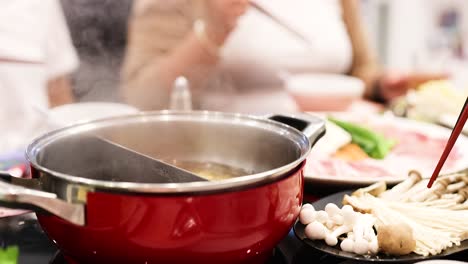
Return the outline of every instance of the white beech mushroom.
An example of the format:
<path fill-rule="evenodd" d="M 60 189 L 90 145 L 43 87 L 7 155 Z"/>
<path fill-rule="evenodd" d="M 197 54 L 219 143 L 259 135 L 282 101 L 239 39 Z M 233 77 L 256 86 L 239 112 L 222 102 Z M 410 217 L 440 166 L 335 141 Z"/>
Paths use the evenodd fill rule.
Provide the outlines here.
<path fill-rule="evenodd" d="M 370 242 L 369 246 L 369 250 L 371 254 L 377 254 L 379 251 L 379 245 L 377 236 L 375 236 Z"/>
<path fill-rule="evenodd" d="M 316 212 L 315 219 L 306 225 L 305 230 L 305 234 L 307 238 L 315 240 L 324 240 L 327 245 L 332 246 L 336 246 L 340 240 L 341 235 L 345 235 L 339 246 L 345 251 L 363 255 L 370 254 L 377 254 L 379 249 L 377 236 L 374 232 L 373 226 L 376 220 L 372 215 L 364 214 L 354 211 L 352 206 L 348 205 L 344 205 L 341 209 L 334 204 L 330 204 L 325 205 L 325 210 Z M 307 213 L 301 212 L 300 216 L 303 222 L 308 222 L 312 219 L 307 217 Z M 312 207 L 304 205 L 302 210 L 308 212 L 312 211 Z"/>
<path fill-rule="evenodd" d="M 341 212 L 341 210 L 336 204 L 332 203 L 328 203 L 325 207 L 324 211 L 328 213 L 327 214 L 331 217 L 337 214 L 340 214 Z"/>
<path fill-rule="evenodd" d="M 315 221 L 317 214 L 314 207 L 310 204 L 304 204 L 302 207 L 302 208 L 299 215 L 299 220 L 302 224 L 306 225 Z"/>
<path fill-rule="evenodd" d="M 337 205 L 332 203 L 328 203 L 325 207 L 325 211 L 328 215 L 328 219 L 326 222 L 325 226 L 331 230 L 335 228 L 334 227 L 341 225 L 342 225 L 343 222 L 341 210 Z"/>
<path fill-rule="evenodd" d="M 328 232 L 327 228 L 321 223 L 314 221 L 306 226 L 305 229 L 305 235 L 309 238 L 315 240 L 321 240 L 325 239 Z"/>
<path fill-rule="evenodd" d="M 338 241 L 338 237 L 349 232 L 353 230 L 353 228 L 357 223 L 359 220 L 355 212 L 344 211 L 346 212 L 342 212 L 343 214 L 343 225 L 342 225 L 337 228 L 332 232 L 327 234 L 325 241 L 328 245 L 332 246 L 336 245 Z"/>
<path fill-rule="evenodd" d="M 371 248 L 370 243 L 375 236 L 372 227 L 375 221 L 375 219 L 371 215 L 361 214 L 357 218 L 356 223 L 353 228 L 354 240 L 354 252 L 357 254 L 364 255 L 369 253 Z"/>
<path fill-rule="evenodd" d="M 341 242 L 340 247 L 343 251 L 350 252 L 354 252 L 354 240 L 350 238 L 349 237 L 345 239 Z"/>
<path fill-rule="evenodd" d="M 319 211 L 317 211 L 316 220 L 317 221 L 323 224 L 327 224 L 326 223 L 329 217 L 327 213 L 325 211 L 321 210 Z"/>

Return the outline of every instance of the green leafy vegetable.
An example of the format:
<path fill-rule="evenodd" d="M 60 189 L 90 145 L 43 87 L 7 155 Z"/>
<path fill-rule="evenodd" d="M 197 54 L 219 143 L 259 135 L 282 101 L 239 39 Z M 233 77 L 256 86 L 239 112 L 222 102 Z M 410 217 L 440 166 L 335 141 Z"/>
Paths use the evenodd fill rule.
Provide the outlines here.
<path fill-rule="evenodd" d="M 1 249 L 0 247 L 0 263 L 3 264 L 17 264 L 19 252 L 19 250 L 18 246 L 10 246 L 5 249 Z"/>
<path fill-rule="evenodd" d="M 397 142 L 394 140 L 385 138 L 384 136 L 378 133 L 374 132 L 367 128 L 352 123 L 339 120 L 329 117 L 329 120 L 339 126 L 345 130 L 350 134 L 352 138 L 352 142 L 358 145 L 366 152 L 369 157 L 377 159 L 383 159 L 390 151 Z"/>

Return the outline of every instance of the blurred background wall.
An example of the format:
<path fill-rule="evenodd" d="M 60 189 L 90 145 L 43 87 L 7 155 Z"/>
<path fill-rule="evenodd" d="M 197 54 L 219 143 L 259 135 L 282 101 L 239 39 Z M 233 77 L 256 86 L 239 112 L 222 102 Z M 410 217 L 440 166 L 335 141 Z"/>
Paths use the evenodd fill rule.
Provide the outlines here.
<path fill-rule="evenodd" d="M 468 75 L 467 57 L 468 49 L 468 0 L 362 0 L 362 14 L 369 33 L 369 37 L 377 52 L 380 60 L 387 68 L 402 70 L 431 70 L 450 69 L 461 79 Z M 71 32 L 74 43 L 78 51 L 81 61 L 80 69 L 73 77 L 75 92 L 82 101 L 97 100 L 118 101 L 117 89 L 119 80 L 119 70 L 123 57 L 126 40 L 126 27 L 131 8 L 132 0 L 61 0 L 62 4 Z"/>
<path fill-rule="evenodd" d="M 363 15 L 367 25 L 370 37 L 379 53 L 380 60 L 388 67 L 403 70 L 436 70 L 443 68 L 451 67 L 460 63 L 466 64 L 468 48 L 468 1 L 464 0 L 361 0 L 363 7 Z"/>

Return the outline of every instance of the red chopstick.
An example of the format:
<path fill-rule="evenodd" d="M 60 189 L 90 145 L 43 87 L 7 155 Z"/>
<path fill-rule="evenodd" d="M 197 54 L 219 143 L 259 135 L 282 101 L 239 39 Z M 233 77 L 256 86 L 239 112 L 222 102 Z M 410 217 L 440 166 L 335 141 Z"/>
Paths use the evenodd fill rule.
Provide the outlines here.
<path fill-rule="evenodd" d="M 431 188 L 434 182 L 438 176 L 446 160 L 457 140 L 468 118 L 468 96 L 460 114 L 457 121 L 444 150 L 440 159 L 433 173 L 427 186 L 427 188 Z"/>

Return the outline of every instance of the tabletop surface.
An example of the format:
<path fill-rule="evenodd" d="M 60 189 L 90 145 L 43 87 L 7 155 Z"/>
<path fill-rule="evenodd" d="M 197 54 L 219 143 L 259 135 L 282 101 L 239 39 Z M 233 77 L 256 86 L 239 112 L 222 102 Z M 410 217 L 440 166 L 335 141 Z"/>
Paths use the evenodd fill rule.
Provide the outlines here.
<path fill-rule="evenodd" d="M 57 248 L 46 236 L 39 225 L 33 214 L 24 214 L 24 215 L 0 218 L 0 248 L 16 245 L 19 247 L 19 264 L 64 264 L 66 263 L 61 256 L 60 252 Z M 315 250 L 296 238 L 292 229 L 287 236 L 276 247 L 272 257 L 267 264 L 278 264 L 335 263 L 358 263 L 352 261 L 338 258 Z M 350 189 L 354 186 L 346 186 L 341 189 L 335 186 L 311 186 L 309 183 L 305 188 L 304 196 L 305 202 L 312 202 L 318 199 L 344 190 L 343 188 Z M 352 106 L 353 112 L 364 113 L 381 111 L 380 106 L 364 102 L 358 102 Z M 448 259 L 462 261 L 468 261 L 468 250 L 445 258 Z M 0 163 L 4 168 L 13 164 L 5 163 Z"/>
<path fill-rule="evenodd" d="M 19 216 L 0 218 L 0 247 L 5 247 L 15 245 L 19 246 L 19 259 L 18 264 L 66 264 L 57 248 L 46 236 L 40 227 L 33 214 L 26 214 Z M 359 263 L 349 260 L 342 259 L 319 252 L 302 243 L 294 234 L 292 229 L 287 236 L 279 243 L 275 250 L 274 254 L 267 264 L 300 264 L 321 263 L 325 264 L 332 263 Z M 460 253 L 452 255 L 446 258 L 447 259 L 462 261 L 468 260 L 468 252 L 465 251 Z"/>

